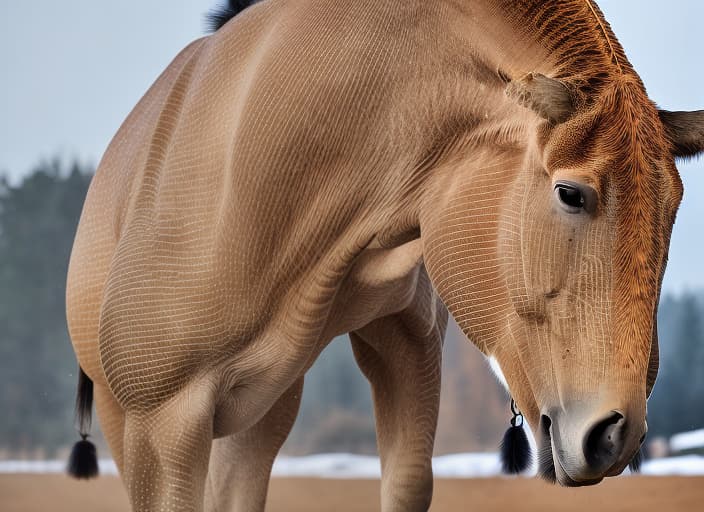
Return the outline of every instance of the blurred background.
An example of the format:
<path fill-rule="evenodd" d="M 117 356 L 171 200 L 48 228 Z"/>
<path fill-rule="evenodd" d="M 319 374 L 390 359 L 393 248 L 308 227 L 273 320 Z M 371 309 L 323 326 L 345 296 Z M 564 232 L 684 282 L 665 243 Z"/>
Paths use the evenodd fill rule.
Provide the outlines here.
<path fill-rule="evenodd" d="M 142 94 L 182 47 L 204 33 L 203 16 L 215 0 L 123 0 L 119 2 L 88 0 L 35 0 L 28 2 L 0 0 L 0 309 L 0 460 L 63 459 L 76 436 L 72 421 L 77 366 L 67 334 L 64 315 L 64 280 L 73 237 L 92 172 L 115 131 Z M 649 406 L 649 440 L 659 439 L 650 454 L 701 452 L 703 442 L 669 443 L 672 435 L 704 428 L 704 270 L 700 255 L 704 246 L 704 162 L 697 160 L 679 164 L 686 191 L 674 232 L 659 314 L 661 369 Z M 600 5 L 645 83 L 652 99 L 669 110 L 704 108 L 701 23 L 704 18 L 704 3 L 697 0 L 599 0 Z M 334 340 L 307 376 L 303 401 L 296 425 L 283 451 L 291 455 L 332 452 L 374 454 L 376 449 L 369 387 L 354 363 L 347 337 Z M 446 341 L 437 454 L 495 451 L 510 418 L 508 399 L 477 350 L 451 325 Z"/>

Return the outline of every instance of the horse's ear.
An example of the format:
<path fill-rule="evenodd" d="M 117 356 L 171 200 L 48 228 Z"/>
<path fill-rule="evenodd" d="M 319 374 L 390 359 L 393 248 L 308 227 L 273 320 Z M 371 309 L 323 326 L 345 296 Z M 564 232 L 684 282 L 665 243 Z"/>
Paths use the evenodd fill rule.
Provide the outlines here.
<path fill-rule="evenodd" d="M 530 73 L 521 78 L 510 81 L 506 89 L 506 94 L 523 106 L 532 110 L 540 116 L 554 124 L 558 124 L 568 119 L 575 112 L 575 103 L 572 93 L 564 83 L 556 79 L 537 73 Z"/>
<path fill-rule="evenodd" d="M 669 112 L 671 111 L 659 110 L 659 116 L 665 128 L 666 133 L 672 144 L 673 157 L 692 157 L 704 152 L 704 110 L 688 112 L 684 111 Z"/>

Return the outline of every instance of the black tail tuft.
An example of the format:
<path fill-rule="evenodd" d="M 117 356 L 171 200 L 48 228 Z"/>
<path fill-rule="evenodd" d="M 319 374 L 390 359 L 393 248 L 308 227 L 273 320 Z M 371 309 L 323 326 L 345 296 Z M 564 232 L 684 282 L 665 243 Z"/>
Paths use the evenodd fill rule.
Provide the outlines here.
<path fill-rule="evenodd" d="M 70 476 L 80 479 L 89 479 L 98 475 L 98 464 L 96 446 L 85 438 L 75 444 L 70 455 L 67 467 L 67 471 Z"/>
<path fill-rule="evenodd" d="M 532 455 L 530 446 L 525 432 L 522 425 L 518 426 L 513 425 L 507 430 L 502 441 L 500 449 L 500 456 L 503 472 L 507 474 L 517 474 L 527 469 L 531 462 Z"/>
<path fill-rule="evenodd" d="M 227 3 L 209 11 L 206 16 L 206 29 L 210 32 L 215 32 L 228 22 L 231 19 L 245 9 L 258 1 L 259 0 L 228 0 Z"/>
<path fill-rule="evenodd" d="M 97 476 L 98 470 L 97 452 L 94 444 L 87 440 L 91 425 L 92 406 L 93 398 L 93 382 L 79 366 L 79 371 L 75 412 L 77 425 L 82 439 L 75 444 L 72 450 L 67 467 L 68 474 L 76 478 L 83 479 L 88 479 Z"/>

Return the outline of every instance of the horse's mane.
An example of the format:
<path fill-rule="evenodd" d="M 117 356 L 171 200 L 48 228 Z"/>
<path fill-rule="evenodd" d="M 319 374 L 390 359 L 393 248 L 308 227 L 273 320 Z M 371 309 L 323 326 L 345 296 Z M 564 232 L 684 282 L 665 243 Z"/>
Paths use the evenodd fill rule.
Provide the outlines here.
<path fill-rule="evenodd" d="M 243 10 L 260 0 L 228 0 L 226 4 L 217 7 L 209 11 L 206 16 L 206 27 L 209 32 L 215 32 Z"/>
<path fill-rule="evenodd" d="M 523 38 L 537 42 L 548 50 L 555 67 L 550 76 L 560 79 L 564 79 L 588 93 L 593 93 L 619 75 L 626 74 L 637 77 L 614 33 L 597 5 L 591 0 L 496 0 L 496 5 L 501 8 Z"/>

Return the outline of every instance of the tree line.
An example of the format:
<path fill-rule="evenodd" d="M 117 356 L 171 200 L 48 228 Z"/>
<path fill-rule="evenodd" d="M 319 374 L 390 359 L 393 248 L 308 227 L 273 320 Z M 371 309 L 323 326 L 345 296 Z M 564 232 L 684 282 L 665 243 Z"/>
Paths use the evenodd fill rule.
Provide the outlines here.
<path fill-rule="evenodd" d="M 77 365 L 67 332 L 65 317 L 65 277 L 73 239 L 93 169 L 78 163 L 63 165 L 56 160 L 41 163 L 17 185 L 0 176 L 0 412 L 0 457 L 30 456 L 40 447 L 44 456 L 51 457 L 74 441 L 73 410 Z M 375 449 L 373 416 L 369 385 L 356 367 L 346 336 L 332 342 L 307 375 L 300 415 L 284 450 L 290 453 L 342 451 L 373 453 Z M 703 294 L 689 293 L 662 298 L 658 319 L 660 338 L 660 373 L 648 407 L 649 435 L 664 435 L 704 427 L 704 369 Z M 483 450 L 494 450 L 508 421 L 507 399 L 479 355 L 456 331 L 446 341 L 438 448 L 441 452 Z"/>

